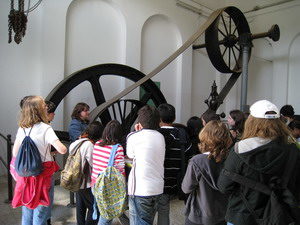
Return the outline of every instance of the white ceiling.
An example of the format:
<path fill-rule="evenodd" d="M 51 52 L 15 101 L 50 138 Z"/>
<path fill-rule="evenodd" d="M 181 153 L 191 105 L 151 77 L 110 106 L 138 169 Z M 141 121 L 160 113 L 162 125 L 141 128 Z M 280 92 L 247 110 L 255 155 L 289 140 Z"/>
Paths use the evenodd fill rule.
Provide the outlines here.
<path fill-rule="evenodd" d="M 276 5 L 283 4 L 287 2 L 294 1 L 300 1 L 298 0 L 191 0 L 189 1 L 194 3 L 199 4 L 200 7 L 203 6 L 212 10 L 216 10 L 216 9 L 231 5 L 236 6 L 242 11 L 245 12 L 257 9 L 266 8 Z"/>

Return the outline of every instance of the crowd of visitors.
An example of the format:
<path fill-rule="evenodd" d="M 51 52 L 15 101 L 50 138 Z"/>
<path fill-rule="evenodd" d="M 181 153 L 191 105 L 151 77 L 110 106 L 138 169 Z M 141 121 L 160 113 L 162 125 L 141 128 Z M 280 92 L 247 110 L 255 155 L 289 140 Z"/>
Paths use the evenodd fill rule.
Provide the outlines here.
<path fill-rule="evenodd" d="M 69 128 L 70 141 L 68 163 L 73 166 L 74 172 L 82 174 L 81 178 L 76 180 L 70 178 L 70 185 L 79 185 L 75 193 L 76 199 L 76 218 L 79 225 L 91 224 L 110 225 L 114 218 L 121 216 L 128 207 L 130 225 L 151 225 L 157 213 L 157 225 L 170 225 L 170 203 L 175 197 L 185 201 L 185 225 L 253 225 L 270 224 L 275 225 L 300 224 L 299 202 L 300 198 L 300 154 L 299 150 L 300 124 L 294 117 L 294 108 L 290 105 L 283 106 L 280 111 L 272 102 L 261 100 L 254 103 L 250 108 L 249 116 L 239 110 L 231 110 L 226 121 L 222 121 L 216 112 L 208 110 L 199 117 L 194 116 L 189 119 L 186 126 L 174 123 L 176 112 L 172 105 L 164 103 L 157 108 L 147 105 L 139 109 L 133 131 L 129 134 L 124 134 L 120 123 L 116 120 L 112 120 L 103 127 L 99 121 L 89 122 L 89 106 L 85 103 L 79 103 L 74 107 Z M 20 103 L 21 110 L 18 130 L 13 148 L 13 159 L 11 163 L 11 172 L 16 181 L 12 207 L 22 206 L 22 225 L 38 225 L 51 224 L 51 210 L 53 202 L 54 186 L 53 174 L 60 168 L 54 158 L 54 154 L 65 154 L 67 149 L 58 138 L 50 125 L 54 117 L 55 105 L 51 102 L 45 102 L 41 96 L 25 96 Z M 122 195 L 126 190 L 128 197 Z"/>

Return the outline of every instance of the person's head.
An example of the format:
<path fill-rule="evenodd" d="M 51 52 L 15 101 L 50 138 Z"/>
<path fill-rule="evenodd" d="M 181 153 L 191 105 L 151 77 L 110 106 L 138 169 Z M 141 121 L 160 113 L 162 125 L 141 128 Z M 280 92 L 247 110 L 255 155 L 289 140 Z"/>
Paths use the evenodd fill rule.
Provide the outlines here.
<path fill-rule="evenodd" d="M 22 98 L 19 104 L 21 109 L 22 109 L 24 103 L 29 97 L 33 97 L 33 95 L 28 95 L 30 96 L 26 96 Z"/>
<path fill-rule="evenodd" d="M 285 123 L 288 122 L 289 122 L 293 119 L 294 115 L 295 111 L 294 113 L 294 108 L 290 105 L 284 105 L 280 110 L 280 114 L 282 119 Z"/>
<path fill-rule="evenodd" d="M 209 122 L 208 122 L 204 128 L 201 131 L 199 135 L 200 145 L 199 143 L 199 148 L 202 153 L 207 152 L 209 152 L 208 158 L 213 159 L 217 162 L 219 162 L 223 161 L 226 157 L 228 152 L 228 148 L 231 146 L 232 142 L 231 136 L 229 131 L 225 124 L 220 121 L 214 120 Z"/>
<path fill-rule="evenodd" d="M 245 116 L 243 112 L 239 110 L 231 110 L 228 117 L 228 124 L 232 129 L 237 131 L 241 134 L 243 132 L 245 120 Z"/>
<path fill-rule="evenodd" d="M 300 121 L 296 120 L 294 120 L 290 122 L 289 125 L 288 125 L 291 130 L 293 137 L 297 139 L 300 138 Z"/>
<path fill-rule="evenodd" d="M 202 114 L 201 118 L 203 126 L 204 126 L 209 122 L 213 120 L 221 121 L 220 120 L 220 116 L 215 113 L 215 112 L 211 110 L 208 110 Z"/>
<path fill-rule="evenodd" d="M 71 116 L 73 120 L 74 119 L 80 120 L 82 121 L 86 121 L 84 122 L 88 121 L 89 114 L 89 110 L 90 108 L 86 103 L 80 102 L 81 103 L 77 103 L 77 104 L 74 108 Z"/>
<path fill-rule="evenodd" d="M 175 110 L 174 106 L 171 105 L 167 103 L 162 103 L 164 104 L 160 104 L 157 110 L 158 110 L 160 117 L 161 123 L 164 124 L 172 124 L 175 120 Z"/>
<path fill-rule="evenodd" d="M 261 100 L 254 103 L 250 108 L 250 114 L 247 120 L 246 120 L 243 134 L 242 139 L 245 139 L 254 137 L 258 137 L 266 139 L 277 140 L 286 143 L 288 142 L 288 139 L 291 133 L 286 125 L 281 121 L 278 108 L 272 103 L 266 100 Z"/>
<path fill-rule="evenodd" d="M 121 124 L 116 120 L 111 120 L 105 127 L 103 132 L 102 135 L 102 142 L 99 144 L 102 146 L 109 145 L 113 145 L 121 142 L 123 137 L 123 130 Z"/>
<path fill-rule="evenodd" d="M 135 129 L 138 130 L 142 129 L 143 128 L 147 129 L 151 129 L 155 130 L 159 128 L 160 117 L 157 109 L 151 106 L 147 105 L 146 105 L 139 109 L 137 119 L 137 124 L 135 125 Z"/>
<path fill-rule="evenodd" d="M 188 132 L 190 137 L 198 137 L 199 133 L 203 127 L 203 126 L 202 122 L 200 118 L 196 116 L 194 116 L 190 118 L 187 122 L 187 126 Z"/>
<path fill-rule="evenodd" d="M 49 122 L 53 121 L 55 115 L 55 111 L 54 113 L 56 106 L 53 102 L 49 101 L 45 101 L 46 105 L 47 113 L 48 120 Z"/>
<path fill-rule="evenodd" d="M 90 139 L 93 142 L 95 142 L 101 138 L 103 131 L 103 126 L 99 121 L 95 121 L 91 123 L 87 126 L 87 127 L 83 132 L 81 136 L 82 137 Z"/>
<path fill-rule="evenodd" d="M 29 96 L 23 103 L 19 122 L 19 126 L 23 128 L 26 128 L 31 127 L 35 124 L 41 122 L 47 123 L 48 125 L 48 120 L 46 112 L 46 106 L 45 102 L 43 98 L 39 96 Z"/>

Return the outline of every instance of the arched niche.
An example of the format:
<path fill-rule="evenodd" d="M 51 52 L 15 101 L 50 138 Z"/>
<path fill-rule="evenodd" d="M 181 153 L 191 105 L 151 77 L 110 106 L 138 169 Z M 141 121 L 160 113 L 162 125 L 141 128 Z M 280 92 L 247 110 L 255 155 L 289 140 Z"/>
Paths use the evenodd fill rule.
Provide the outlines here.
<path fill-rule="evenodd" d="M 70 5 L 67 12 L 65 50 L 65 77 L 76 71 L 93 65 L 105 63 L 125 63 L 126 47 L 126 26 L 124 16 L 111 0 L 75 0 Z M 64 114 L 67 128 L 73 108 L 79 102 L 86 102 L 92 109 L 96 106 L 94 98 L 92 94 L 91 87 L 88 82 L 84 82 L 70 92 L 65 99 L 64 104 Z M 110 99 L 122 90 L 124 81 L 122 78 L 114 76 L 105 76 L 100 78 L 100 83 L 106 99 Z"/>
<path fill-rule="evenodd" d="M 288 71 L 288 84 L 287 99 L 287 103 L 292 105 L 294 108 L 296 114 L 300 114 L 300 98 L 298 92 L 299 94 L 300 80 L 300 34 L 298 34 L 291 43 L 289 51 L 289 59 L 288 64 L 289 62 Z"/>
<path fill-rule="evenodd" d="M 182 39 L 178 28 L 169 18 L 164 15 L 154 15 L 147 19 L 143 26 L 142 30 L 141 45 L 141 71 L 147 74 L 150 72 L 160 64 L 168 57 L 176 51 L 182 44 Z M 178 109 L 177 112 L 179 113 L 179 99 L 181 92 L 181 76 L 182 56 L 180 56 L 171 63 L 159 73 L 151 79 L 154 81 L 160 82 L 160 87 L 167 101 Z"/>
<path fill-rule="evenodd" d="M 273 47 L 270 41 L 266 39 L 258 39 L 253 41 L 253 46 L 252 50 L 251 59 L 249 63 L 248 86 L 248 90 L 247 103 L 251 105 L 253 103 L 258 100 L 263 99 L 267 99 L 272 100 L 272 95 L 273 73 Z"/>

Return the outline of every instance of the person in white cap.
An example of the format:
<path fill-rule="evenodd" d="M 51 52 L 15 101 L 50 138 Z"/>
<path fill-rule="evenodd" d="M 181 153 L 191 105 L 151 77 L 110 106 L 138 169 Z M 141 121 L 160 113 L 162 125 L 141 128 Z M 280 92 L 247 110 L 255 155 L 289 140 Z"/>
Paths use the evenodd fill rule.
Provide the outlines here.
<path fill-rule="evenodd" d="M 226 218 L 227 224 L 242 225 L 252 225 L 263 224 L 257 221 L 263 218 L 263 214 L 271 197 L 234 179 L 236 177 L 247 178 L 260 184 L 266 184 L 269 188 L 273 178 L 283 179 L 283 177 L 288 177 L 288 189 L 296 196 L 298 203 L 300 199 L 300 152 L 294 143 L 289 130 L 285 124 L 280 119 L 280 114 L 278 108 L 272 103 L 266 100 L 261 100 L 254 103 L 250 108 L 250 114 L 245 123 L 244 133 L 240 142 L 237 142 L 230 152 L 218 181 L 218 186 L 221 192 L 229 194 L 229 201 L 227 207 Z M 295 158 L 295 162 L 290 164 L 291 158 Z M 286 175 L 286 170 L 291 172 Z M 263 223 L 266 224 L 274 224 L 272 223 Z M 282 223 L 273 223 L 276 224 L 284 224 Z"/>

